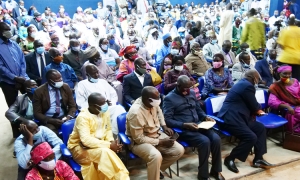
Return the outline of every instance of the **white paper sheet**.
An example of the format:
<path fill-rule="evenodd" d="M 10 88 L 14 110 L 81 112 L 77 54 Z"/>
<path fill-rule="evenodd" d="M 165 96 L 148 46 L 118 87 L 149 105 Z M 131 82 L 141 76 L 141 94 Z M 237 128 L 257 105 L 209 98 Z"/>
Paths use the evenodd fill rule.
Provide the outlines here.
<path fill-rule="evenodd" d="M 198 123 L 198 128 L 207 129 L 209 129 L 213 127 L 216 123 L 217 122 L 209 121 L 204 121 L 205 122 L 201 122 L 199 125 Z"/>
<path fill-rule="evenodd" d="M 226 95 L 221 95 L 223 96 L 219 96 L 211 99 L 212 106 L 213 110 L 213 113 L 219 112 L 221 108 L 226 97 Z"/>
<path fill-rule="evenodd" d="M 257 90 L 255 95 L 258 103 L 263 104 L 265 103 L 264 90 Z"/>

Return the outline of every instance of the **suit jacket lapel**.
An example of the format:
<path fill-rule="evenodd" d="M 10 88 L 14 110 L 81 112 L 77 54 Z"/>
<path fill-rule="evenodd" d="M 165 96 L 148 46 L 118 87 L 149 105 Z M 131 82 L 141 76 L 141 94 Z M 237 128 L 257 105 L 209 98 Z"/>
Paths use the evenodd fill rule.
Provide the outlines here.
<path fill-rule="evenodd" d="M 143 86 L 137 76 L 133 71 L 132 74 L 133 72 L 134 81 L 138 82 L 141 86 Z"/>
<path fill-rule="evenodd" d="M 50 97 L 49 92 L 48 83 L 45 83 L 45 95 L 47 102 L 49 108 L 50 106 Z"/>
<path fill-rule="evenodd" d="M 151 75 L 147 74 L 145 74 L 143 88 L 146 84 L 147 85 L 151 84 L 149 83 L 149 79 L 151 79 L 152 82 Z"/>
<path fill-rule="evenodd" d="M 34 70 L 36 66 L 37 67 L 37 71 L 41 78 L 41 74 L 39 73 L 39 69 L 37 61 L 36 53 L 34 51 L 33 53 L 33 59 L 32 57 L 33 61 L 33 68 Z"/>

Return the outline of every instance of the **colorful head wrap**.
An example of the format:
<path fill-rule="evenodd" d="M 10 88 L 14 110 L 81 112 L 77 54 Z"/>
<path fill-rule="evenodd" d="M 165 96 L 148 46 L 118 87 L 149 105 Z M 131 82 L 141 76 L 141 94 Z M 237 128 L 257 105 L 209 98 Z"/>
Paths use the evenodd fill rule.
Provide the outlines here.
<path fill-rule="evenodd" d="M 278 73 L 280 73 L 284 71 L 292 71 L 292 67 L 288 65 L 282 65 L 284 66 L 280 66 L 277 70 Z"/>
<path fill-rule="evenodd" d="M 30 152 L 31 158 L 34 164 L 38 164 L 38 163 L 46 158 L 50 155 L 54 153 L 51 147 L 47 142 L 44 142 L 42 143 L 37 146 Z"/>
<path fill-rule="evenodd" d="M 177 41 L 173 41 L 171 45 L 171 47 L 174 47 L 181 48 L 181 43 Z"/>
<path fill-rule="evenodd" d="M 163 35 L 162 38 L 164 40 L 171 36 L 170 33 L 167 33 Z"/>
<path fill-rule="evenodd" d="M 119 56 L 124 56 L 126 54 L 136 51 L 136 46 L 134 45 L 128 45 L 130 46 L 126 46 L 126 47 L 121 49 L 119 53 Z"/>

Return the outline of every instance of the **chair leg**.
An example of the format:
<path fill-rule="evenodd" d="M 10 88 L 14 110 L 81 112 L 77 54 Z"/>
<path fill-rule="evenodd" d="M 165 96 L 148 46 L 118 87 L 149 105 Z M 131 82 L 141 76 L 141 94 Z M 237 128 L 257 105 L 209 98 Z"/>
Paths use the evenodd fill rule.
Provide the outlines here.
<path fill-rule="evenodd" d="M 169 175 L 171 179 L 172 177 L 172 171 L 170 166 L 169 168 Z"/>
<path fill-rule="evenodd" d="M 179 178 L 179 160 L 177 160 L 177 175 Z"/>

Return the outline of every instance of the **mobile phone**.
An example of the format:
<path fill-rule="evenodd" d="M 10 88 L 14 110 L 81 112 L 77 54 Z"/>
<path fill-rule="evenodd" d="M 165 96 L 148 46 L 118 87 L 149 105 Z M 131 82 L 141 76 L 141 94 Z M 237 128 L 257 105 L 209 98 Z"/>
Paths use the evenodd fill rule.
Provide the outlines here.
<path fill-rule="evenodd" d="M 175 140 L 177 140 L 179 136 L 180 135 L 176 132 L 174 132 L 174 133 L 170 139 Z"/>

